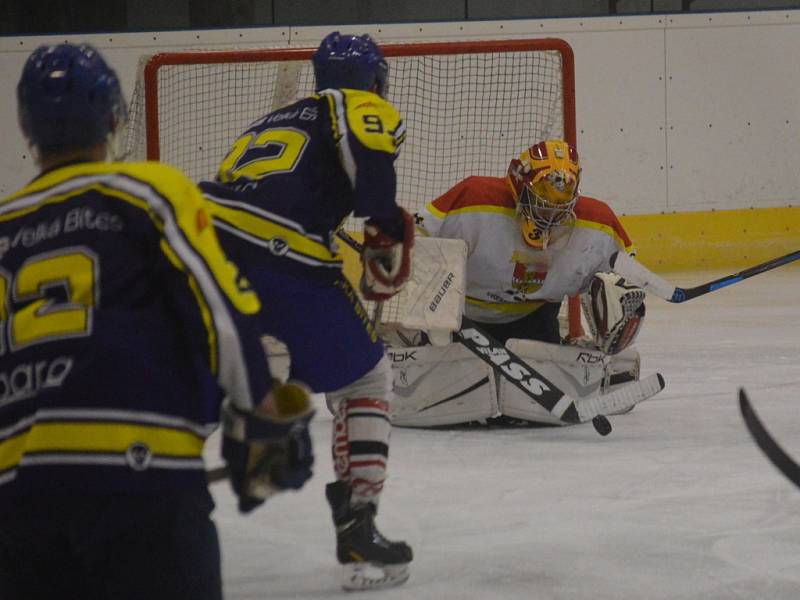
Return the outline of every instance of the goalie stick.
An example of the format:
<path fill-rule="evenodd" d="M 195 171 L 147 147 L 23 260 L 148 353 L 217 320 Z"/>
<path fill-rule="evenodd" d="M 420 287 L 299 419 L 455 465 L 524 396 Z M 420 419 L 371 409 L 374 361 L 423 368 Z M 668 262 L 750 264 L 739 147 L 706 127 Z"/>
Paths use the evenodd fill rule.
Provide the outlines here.
<path fill-rule="evenodd" d="M 675 286 L 651 271 L 626 253 L 618 251 L 612 255 L 610 262 L 612 271 L 648 291 L 663 299 L 673 303 L 680 303 L 734 284 L 746 279 L 800 259 L 800 251 L 795 251 L 780 257 L 775 258 L 733 274 L 690 288 L 683 288 Z"/>
<path fill-rule="evenodd" d="M 739 388 L 739 404 L 741 413 L 747 428 L 758 446 L 778 470 L 797 486 L 800 487 L 800 467 L 777 443 L 767 430 L 755 412 L 744 389 Z"/>
<path fill-rule="evenodd" d="M 605 436 L 612 431 L 605 414 L 626 411 L 661 391 L 665 385 L 663 377 L 657 373 L 642 380 L 633 382 L 611 393 L 595 397 L 574 399 L 567 395 L 541 373 L 482 330 L 472 321 L 466 317 L 462 317 L 462 327 L 456 334 L 456 338 L 474 354 L 488 364 L 501 376 L 505 378 L 538 404 L 565 423 L 575 424 L 591 421 L 598 433 Z"/>
<path fill-rule="evenodd" d="M 573 399 L 545 377 L 466 317 L 462 316 L 461 330 L 455 332 L 455 338 L 476 356 L 491 366 L 496 373 L 506 379 L 534 401 L 563 422 L 573 424 L 591 421 L 596 431 L 605 437 L 613 429 L 605 414 L 625 411 L 658 393 L 665 386 L 663 377 L 658 373 L 639 381 L 633 382 L 614 392 L 593 398 Z M 338 237 L 357 252 L 361 252 L 363 245 L 342 230 L 338 230 Z"/>

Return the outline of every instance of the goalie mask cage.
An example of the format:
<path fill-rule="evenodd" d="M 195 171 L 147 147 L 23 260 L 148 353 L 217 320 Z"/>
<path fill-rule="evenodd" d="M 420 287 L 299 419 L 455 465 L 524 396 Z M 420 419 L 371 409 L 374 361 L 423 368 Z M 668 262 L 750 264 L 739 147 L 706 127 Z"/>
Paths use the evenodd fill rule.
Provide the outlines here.
<path fill-rule="evenodd" d="M 504 176 L 510 160 L 536 141 L 558 137 L 576 145 L 573 51 L 563 39 L 543 38 L 539 39 L 396 44 L 381 45 L 390 67 L 387 99 L 400 111 L 408 133 L 396 164 L 398 176 L 398 202 L 413 213 L 468 175 Z M 123 145 L 131 158 L 163 161 L 179 167 L 195 180 L 212 179 L 232 143 L 250 123 L 266 113 L 313 93 L 314 81 L 311 60 L 314 48 L 217 50 L 192 50 L 155 54 L 142 58 Z M 580 334 L 580 308 L 573 300 L 570 304 L 570 334 Z"/>

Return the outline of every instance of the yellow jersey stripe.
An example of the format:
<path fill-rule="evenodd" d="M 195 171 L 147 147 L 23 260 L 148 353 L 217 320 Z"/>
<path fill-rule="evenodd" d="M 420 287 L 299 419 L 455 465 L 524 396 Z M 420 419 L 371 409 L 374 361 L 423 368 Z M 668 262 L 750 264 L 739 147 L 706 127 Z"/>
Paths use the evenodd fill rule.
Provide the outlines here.
<path fill-rule="evenodd" d="M 507 303 L 491 302 L 470 297 L 465 298 L 466 303 L 480 308 L 487 309 L 507 314 L 512 314 L 529 313 L 541 307 L 545 302 L 536 301 L 516 303 Z"/>
<path fill-rule="evenodd" d="M 166 241 L 162 239 L 160 246 L 162 252 L 172 265 L 177 269 L 187 273 L 189 287 L 198 304 L 202 321 L 206 330 L 206 336 L 208 347 L 208 351 L 209 367 L 212 373 L 216 374 L 218 372 L 219 364 L 217 336 L 212 314 L 206 302 L 197 280 L 193 277 L 177 255 Z"/>
<path fill-rule="evenodd" d="M 94 422 L 54 423 L 37 423 L 28 431 L 14 436 L 0 443 L 0 471 L 6 470 L 19 464 L 24 455 L 47 452 L 54 453 L 72 452 L 124 454 L 133 444 L 145 444 L 154 455 L 182 458 L 196 458 L 202 455 L 204 441 L 203 437 L 191 432 L 156 426 L 92 421 Z"/>
<path fill-rule="evenodd" d="M 252 291 L 239 289 L 237 285 L 236 267 L 226 259 L 220 248 L 213 227 L 200 226 L 201 214 L 207 207 L 198 188 L 176 169 L 165 165 L 149 163 L 121 165 L 110 163 L 82 163 L 47 173 L 0 205 L 0 218 L 7 214 L 36 208 L 47 203 L 51 197 L 62 196 L 66 199 L 95 185 L 116 190 L 112 197 L 127 200 L 144 211 L 162 232 L 174 255 L 173 264 L 177 267 L 174 257 L 178 257 L 187 277 L 194 277 L 201 301 L 200 310 L 209 312 L 203 318 L 206 323 L 213 323 L 215 332 L 208 337 L 217 339 L 209 350 L 218 354 L 216 373 L 222 386 L 227 389 L 240 406 L 248 407 L 254 404 L 250 389 L 246 363 L 234 318 L 225 301 L 224 296 L 243 314 L 256 314 L 261 307 L 258 298 Z"/>
<path fill-rule="evenodd" d="M 88 192 L 96 191 L 107 197 L 115 198 L 131 205 L 145 212 L 159 231 L 164 231 L 164 224 L 149 207 L 147 202 L 141 198 L 109 185 L 103 181 L 97 181 L 54 196 L 46 197 L 44 201 L 9 212 L 0 215 L 0 221 L 16 218 L 45 206 L 64 202 Z M 163 240 L 161 246 L 164 253 L 176 269 L 186 273 L 189 280 L 189 284 L 198 305 L 202 320 L 207 329 L 207 337 L 209 341 L 209 361 L 212 366 L 212 372 L 216 373 L 218 365 L 216 335 L 209 307 L 199 288 L 193 274 Z"/>
<path fill-rule="evenodd" d="M 213 201 L 210 197 L 206 196 L 212 209 L 212 219 L 223 221 L 238 230 L 262 240 L 267 241 L 277 237 L 285 240 L 291 249 L 322 262 L 341 262 L 341 258 L 331 252 L 325 244 L 314 241 L 302 234 L 292 229 L 271 221 L 242 209 L 228 207 Z"/>
<path fill-rule="evenodd" d="M 472 205 L 454 209 L 444 212 L 435 207 L 433 203 L 429 203 L 426 207 L 431 214 L 439 219 L 443 219 L 447 216 L 469 213 L 476 213 L 485 212 L 505 215 L 511 217 L 516 217 L 515 209 L 493 205 Z"/>
<path fill-rule="evenodd" d="M 626 246 L 624 241 L 617 233 L 613 227 L 595 221 L 576 219 L 574 225 L 576 227 L 581 227 L 601 231 L 616 241 L 619 246 L 625 249 L 626 252 L 630 253 L 634 252 L 635 246 L 632 244 Z"/>

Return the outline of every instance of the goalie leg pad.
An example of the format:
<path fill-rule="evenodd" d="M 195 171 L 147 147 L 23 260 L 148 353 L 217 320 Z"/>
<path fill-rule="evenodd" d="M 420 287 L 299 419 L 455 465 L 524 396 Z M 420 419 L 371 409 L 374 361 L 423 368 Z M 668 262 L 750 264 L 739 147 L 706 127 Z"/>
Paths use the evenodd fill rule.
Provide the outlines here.
<path fill-rule="evenodd" d="M 574 346 L 553 344 L 531 340 L 512 339 L 506 343 L 506 347 L 528 363 L 567 395 L 576 398 L 599 395 L 604 380 L 606 356 L 603 352 Z M 564 423 L 504 378 L 500 378 L 498 386 L 499 407 L 502 414 L 511 417 L 539 423 L 563 425 Z"/>
<path fill-rule="evenodd" d="M 609 361 L 606 367 L 606 374 L 603 383 L 602 393 L 605 394 L 613 392 L 622 387 L 634 381 L 638 381 L 640 377 L 640 357 L 638 351 L 632 347 L 628 347 L 618 354 L 608 357 Z M 632 405 L 629 409 L 617 412 L 609 412 L 608 415 L 623 414 L 631 411 L 634 407 Z"/>
<path fill-rule="evenodd" d="M 391 361 L 394 381 L 394 397 L 392 405 L 392 423 L 397 426 L 418 427 L 446 426 L 484 420 L 498 415 L 495 375 L 491 368 L 460 344 L 451 344 L 443 347 L 432 346 L 389 348 L 387 353 Z"/>
<path fill-rule="evenodd" d="M 388 359 L 384 355 L 373 368 L 362 377 L 344 387 L 326 394 L 326 403 L 331 414 L 336 415 L 340 403 L 349 398 L 363 397 L 380 398 L 390 403 L 392 396 L 392 370 Z"/>
<path fill-rule="evenodd" d="M 619 353 L 608 357 L 608 363 L 606 367 L 606 375 L 603 384 L 603 393 L 608 393 L 631 381 L 638 381 L 640 377 L 640 356 L 638 350 L 633 347 L 628 347 Z"/>
<path fill-rule="evenodd" d="M 510 339 L 506 346 L 570 396 L 575 399 L 592 397 L 608 393 L 639 379 L 640 359 L 638 351 L 631 346 L 617 355 L 609 356 L 598 350 L 574 346 L 552 344 L 530 340 Z M 515 386 L 501 378 L 498 385 L 499 408 L 503 415 L 539 423 L 564 425 L 561 421 L 524 394 Z"/>

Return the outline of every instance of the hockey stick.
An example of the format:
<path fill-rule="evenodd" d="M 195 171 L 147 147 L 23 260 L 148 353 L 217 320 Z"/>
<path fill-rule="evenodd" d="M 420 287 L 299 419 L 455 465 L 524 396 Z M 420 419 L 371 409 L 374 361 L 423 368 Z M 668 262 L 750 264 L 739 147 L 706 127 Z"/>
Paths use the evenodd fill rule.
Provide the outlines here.
<path fill-rule="evenodd" d="M 759 447 L 778 470 L 797 486 L 800 487 L 800 467 L 777 443 L 764 426 L 752 407 L 744 388 L 739 388 L 739 403 L 741 414 L 750 433 Z"/>
<path fill-rule="evenodd" d="M 212 484 L 217 482 L 226 480 L 229 476 L 229 472 L 227 466 L 219 466 L 206 471 L 206 475 L 207 483 Z"/>
<path fill-rule="evenodd" d="M 209 485 L 223 481 L 228 480 L 230 476 L 230 473 L 227 466 L 222 465 L 206 471 L 206 480 Z M 281 490 L 270 485 L 268 488 L 268 492 L 263 500 L 265 500 L 275 494 L 279 493 Z"/>
<path fill-rule="evenodd" d="M 611 393 L 595 397 L 574 399 L 567 395 L 543 375 L 466 317 L 462 317 L 462 328 L 455 333 L 457 340 L 479 358 L 491 366 L 498 375 L 503 377 L 514 385 L 534 401 L 563 422 L 573 424 L 591 421 L 596 431 L 605 436 L 611 432 L 611 425 L 605 414 L 625 411 L 656 394 L 665 387 L 664 378 L 658 373 L 639 381 L 633 382 Z"/>
<path fill-rule="evenodd" d="M 574 399 L 568 396 L 547 378 L 466 317 L 462 317 L 461 329 L 455 332 L 456 339 L 476 356 L 491 366 L 498 375 L 504 377 L 527 396 L 563 422 L 573 424 L 591 421 L 596 431 L 605 437 L 613 429 L 605 414 L 627 410 L 658 393 L 664 386 L 663 376 L 657 374 L 630 384 L 612 393 L 594 398 Z M 337 234 L 339 238 L 356 251 L 361 252 L 364 246 L 341 229 Z"/>
<path fill-rule="evenodd" d="M 795 251 L 780 257 L 775 258 L 733 274 L 690 288 L 683 288 L 675 286 L 659 276 L 652 272 L 626 253 L 618 251 L 612 255 L 610 262 L 613 271 L 624 278 L 663 299 L 673 303 L 680 303 L 734 284 L 751 277 L 800 259 L 800 251 Z"/>

